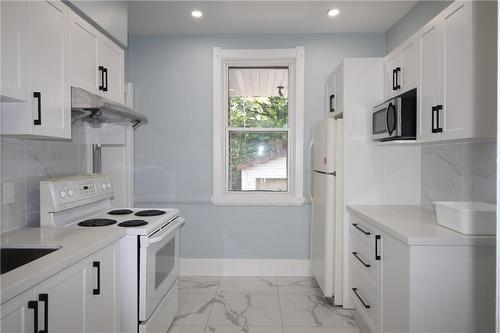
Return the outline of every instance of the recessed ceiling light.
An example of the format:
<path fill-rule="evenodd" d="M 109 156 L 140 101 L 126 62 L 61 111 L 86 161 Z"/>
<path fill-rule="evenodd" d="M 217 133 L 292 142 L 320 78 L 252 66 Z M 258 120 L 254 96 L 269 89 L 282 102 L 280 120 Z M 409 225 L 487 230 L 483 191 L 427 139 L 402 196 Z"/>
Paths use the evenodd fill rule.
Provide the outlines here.
<path fill-rule="evenodd" d="M 202 12 L 198 10 L 195 10 L 191 12 L 191 15 L 196 18 L 198 18 L 202 17 L 203 13 Z"/>
<path fill-rule="evenodd" d="M 337 9 L 336 8 L 328 10 L 327 15 L 328 13 L 328 16 L 332 17 L 336 16 L 341 12 Z"/>

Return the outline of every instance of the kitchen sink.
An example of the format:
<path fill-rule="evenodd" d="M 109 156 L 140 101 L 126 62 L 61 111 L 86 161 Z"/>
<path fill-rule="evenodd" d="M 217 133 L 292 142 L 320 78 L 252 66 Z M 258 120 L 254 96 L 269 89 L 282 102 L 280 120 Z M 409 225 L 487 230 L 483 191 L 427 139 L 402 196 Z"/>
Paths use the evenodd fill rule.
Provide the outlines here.
<path fill-rule="evenodd" d="M 60 246 L 58 247 L 41 247 L 37 248 L 31 247 L 8 247 L 0 248 L 0 262 L 1 270 L 0 274 L 3 274 L 36 260 L 61 248 Z"/>

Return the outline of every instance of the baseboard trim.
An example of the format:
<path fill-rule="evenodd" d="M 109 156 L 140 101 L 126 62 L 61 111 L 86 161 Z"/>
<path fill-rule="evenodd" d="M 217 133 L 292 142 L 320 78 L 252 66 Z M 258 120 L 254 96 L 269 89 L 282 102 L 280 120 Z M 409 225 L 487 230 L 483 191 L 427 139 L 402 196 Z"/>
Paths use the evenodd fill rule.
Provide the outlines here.
<path fill-rule="evenodd" d="M 280 259 L 227 259 L 205 258 L 180 258 L 180 275 L 193 275 L 240 276 L 301 276 L 305 277 L 312 276 L 311 265 L 310 260 Z"/>

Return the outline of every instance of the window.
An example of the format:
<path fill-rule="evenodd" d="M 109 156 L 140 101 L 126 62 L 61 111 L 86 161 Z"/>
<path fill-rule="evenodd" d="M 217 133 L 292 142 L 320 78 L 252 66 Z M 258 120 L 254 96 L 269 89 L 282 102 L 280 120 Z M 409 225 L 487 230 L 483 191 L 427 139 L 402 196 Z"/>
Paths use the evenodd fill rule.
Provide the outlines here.
<path fill-rule="evenodd" d="M 252 50 L 231 50 L 214 48 L 214 97 L 213 101 L 214 115 L 214 168 L 213 173 L 214 187 L 212 201 L 216 204 L 254 204 L 299 205 L 304 202 L 303 195 L 303 78 L 304 48 L 298 47 L 294 49 Z"/>

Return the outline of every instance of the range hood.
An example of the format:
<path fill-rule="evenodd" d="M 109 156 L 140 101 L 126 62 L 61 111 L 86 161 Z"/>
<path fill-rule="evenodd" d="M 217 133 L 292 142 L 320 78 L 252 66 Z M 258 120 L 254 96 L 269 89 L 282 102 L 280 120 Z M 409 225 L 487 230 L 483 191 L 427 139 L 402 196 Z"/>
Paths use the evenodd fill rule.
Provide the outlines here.
<path fill-rule="evenodd" d="M 72 122 L 84 122 L 95 128 L 100 128 L 103 124 L 126 125 L 131 124 L 134 128 L 147 123 L 147 118 L 126 106 L 109 100 L 100 96 L 78 87 L 71 87 Z"/>

